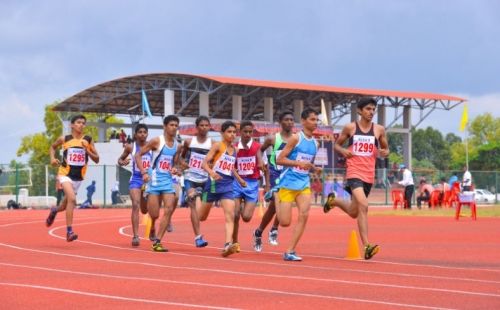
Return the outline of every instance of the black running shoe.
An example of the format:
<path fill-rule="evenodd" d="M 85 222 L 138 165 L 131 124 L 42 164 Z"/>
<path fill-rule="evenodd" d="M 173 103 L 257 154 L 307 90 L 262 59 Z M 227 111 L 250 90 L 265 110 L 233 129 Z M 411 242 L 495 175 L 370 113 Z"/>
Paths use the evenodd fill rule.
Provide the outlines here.
<path fill-rule="evenodd" d="M 78 236 L 78 235 L 73 232 L 69 232 L 68 234 L 67 232 L 67 239 L 66 237 L 67 242 L 71 242 L 77 240 Z"/>
<path fill-rule="evenodd" d="M 49 227 L 52 225 L 56 217 L 57 213 L 57 208 L 51 208 L 49 215 L 46 220 L 46 226 Z"/>
<path fill-rule="evenodd" d="M 334 208 L 333 201 L 334 203 L 335 197 L 335 193 L 333 192 L 331 192 L 328 196 L 326 201 L 323 206 L 323 209 L 324 213 L 328 213 L 330 210 Z"/>
<path fill-rule="evenodd" d="M 376 254 L 379 252 L 380 248 L 378 245 L 373 245 L 367 244 L 365 247 L 365 252 L 364 256 L 365 260 L 369 260 L 370 259 Z"/>

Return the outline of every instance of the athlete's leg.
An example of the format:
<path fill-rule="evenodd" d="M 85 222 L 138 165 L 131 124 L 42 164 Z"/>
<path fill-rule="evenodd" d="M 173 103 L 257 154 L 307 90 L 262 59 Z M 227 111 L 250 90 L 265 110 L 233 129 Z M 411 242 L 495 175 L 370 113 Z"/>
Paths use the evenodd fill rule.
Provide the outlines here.
<path fill-rule="evenodd" d="M 163 193 L 161 196 L 164 207 L 164 211 L 163 216 L 160 222 L 157 238 L 160 240 L 162 239 L 167 229 L 168 224 L 171 222 L 171 218 L 173 213 L 175 209 L 174 205 L 176 201 L 176 197 L 175 193 Z"/>
<path fill-rule="evenodd" d="M 225 240 L 226 244 L 228 243 L 232 243 L 233 239 L 234 222 L 235 210 L 235 201 L 232 199 L 227 199 L 225 198 L 220 200 L 221 207 L 223 208 L 225 217 Z"/>
<path fill-rule="evenodd" d="M 305 229 L 308 218 L 311 202 L 311 193 L 304 192 L 299 194 L 296 198 L 296 203 L 298 210 L 298 221 L 296 226 L 295 226 L 291 240 L 287 249 L 287 253 L 295 252 L 295 248 L 299 241 Z"/>
<path fill-rule="evenodd" d="M 239 197 L 238 197 L 234 199 L 234 223 L 232 237 L 233 242 L 238 242 L 239 222 L 241 216 L 242 208 L 242 207 L 246 205 L 246 203 L 243 203 L 241 198 Z"/>
<path fill-rule="evenodd" d="M 139 211 L 142 198 L 141 188 L 130 188 L 129 191 L 130 196 L 132 204 L 131 221 L 132 224 L 133 236 L 138 236 L 139 222 Z"/>
<path fill-rule="evenodd" d="M 368 223 L 367 219 L 368 207 L 368 200 L 365 194 L 363 187 L 358 187 L 352 190 L 352 200 L 353 198 L 352 206 L 358 210 L 357 216 L 357 220 L 360 237 L 364 246 L 368 245 Z"/>
<path fill-rule="evenodd" d="M 60 206 L 65 208 L 60 210 L 66 210 L 66 225 L 70 227 L 72 226 L 73 220 L 73 211 L 76 204 L 76 194 L 74 190 L 72 182 L 64 182 L 61 184 L 64 192 L 65 196 L 66 203 L 64 204 L 64 201 Z"/>
<path fill-rule="evenodd" d="M 147 201 L 148 207 L 148 212 L 150 216 L 151 220 L 151 224 L 150 239 L 155 239 L 156 235 L 155 234 L 156 221 L 159 217 L 160 204 L 161 202 L 160 198 L 160 194 L 155 192 L 156 193 L 149 193 Z"/>

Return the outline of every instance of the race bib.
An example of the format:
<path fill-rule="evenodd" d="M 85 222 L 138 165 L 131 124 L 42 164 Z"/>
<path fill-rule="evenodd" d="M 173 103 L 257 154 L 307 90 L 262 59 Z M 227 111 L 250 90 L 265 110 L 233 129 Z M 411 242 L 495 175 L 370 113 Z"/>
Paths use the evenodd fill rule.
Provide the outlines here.
<path fill-rule="evenodd" d="M 238 157 L 237 161 L 238 169 L 238 174 L 241 175 L 253 175 L 256 164 L 256 160 L 255 156 L 251 156 L 253 157 Z"/>
<path fill-rule="evenodd" d="M 173 156 L 171 155 L 160 155 L 158 162 L 157 170 L 162 173 L 170 173 L 171 168 L 172 170 Z"/>
<path fill-rule="evenodd" d="M 150 168 L 151 164 L 151 159 L 149 155 L 143 155 L 141 159 L 142 165 L 143 168 L 147 170 L 148 169 Z"/>
<path fill-rule="evenodd" d="M 200 174 L 207 174 L 205 170 L 203 169 L 202 168 L 202 163 L 204 160 L 205 159 L 206 155 L 194 152 L 192 152 L 190 156 L 190 157 L 188 165 L 190 170 Z"/>
<path fill-rule="evenodd" d="M 228 176 L 231 176 L 232 172 L 232 170 L 234 167 L 236 158 L 234 156 L 230 156 L 227 154 L 223 154 L 214 165 L 214 171 L 215 171 Z"/>
<path fill-rule="evenodd" d="M 85 164 L 86 152 L 84 149 L 80 148 L 68 148 L 67 153 L 67 163 L 71 166 L 84 166 Z"/>
<path fill-rule="evenodd" d="M 355 135 L 353 137 L 352 152 L 354 155 L 361 156 L 365 156 L 365 157 L 373 155 L 375 150 L 375 136 Z"/>
<path fill-rule="evenodd" d="M 275 164 L 276 162 L 276 161 L 279 155 L 282 151 L 283 150 L 278 150 L 277 152 L 276 150 L 275 157 Z M 280 171 L 283 170 L 283 166 L 281 165 L 277 165 L 276 163 L 276 170 Z"/>
<path fill-rule="evenodd" d="M 314 155 L 298 152 L 296 159 L 297 161 L 304 162 L 312 162 L 314 157 Z M 309 169 L 303 169 L 299 167 L 294 167 L 293 170 L 294 171 L 301 174 L 309 174 Z"/>

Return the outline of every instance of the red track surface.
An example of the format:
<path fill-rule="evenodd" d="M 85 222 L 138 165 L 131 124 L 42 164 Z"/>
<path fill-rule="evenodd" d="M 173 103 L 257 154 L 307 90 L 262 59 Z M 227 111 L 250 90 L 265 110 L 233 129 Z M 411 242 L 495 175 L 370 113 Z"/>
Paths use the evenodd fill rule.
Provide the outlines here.
<path fill-rule="evenodd" d="M 174 215 L 175 232 L 167 234 L 166 246 L 171 250 L 167 253 L 155 253 L 150 250 L 150 242 L 144 239 L 138 249 L 130 246 L 130 210 L 105 209 L 101 210 L 76 210 L 74 229 L 79 235 L 78 241 L 69 244 L 65 240 L 64 214 L 60 214 L 49 230 L 43 225 L 48 211 L 0 211 L 0 309 L 120 309 L 197 308 L 282 309 L 289 308 L 312 309 L 336 308 L 363 309 L 407 308 L 500 309 L 500 218 L 479 218 L 476 222 L 464 217 L 459 221 L 446 217 L 408 217 L 378 216 L 370 217 L 370 240 L 381 245 L 381 250 L 372 261 L 352 261 L 344 259 L 351 230 L 356 229 L 356 222 L 336 210 L 325 216 L 320 209 L 313 209 L 304 235 L 296 251 L 305 259 L 301 262 L 283 262 L 282 255 L 291 234 L 291 228 L 280 228 L 280 246 L 272 247 L 265 242 L 262 254 L 252 251 L 251 233 L 260 219 L 256 215 L 251 224 L 241 223 L 240 241 L 243 251 L 226 259 L 219 256 L 224 234 L 222 210 L 214 209 L 207 222 L 202 223 L 202 230 L 210 246 L 201 250 L 194 247 L 188 209 L 178 209 Z"/>

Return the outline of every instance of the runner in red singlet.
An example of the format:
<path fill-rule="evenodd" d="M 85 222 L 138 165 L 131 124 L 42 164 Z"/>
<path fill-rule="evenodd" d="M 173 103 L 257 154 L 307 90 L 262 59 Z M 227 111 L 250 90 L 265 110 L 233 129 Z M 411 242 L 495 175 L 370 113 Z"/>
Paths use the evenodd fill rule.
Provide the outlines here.
<path fill-rule="evenodd" d="M 368 196 L 374 181 L 375 169 L 375 165 L 377 156 L 386 157 L 389 155 L 389 149 L 384 127 L 373 123 L 372 120 L 376 110 L 377 103 L 375 99 L 370 97 L 364 97 L 357 104 L 358 114 L 362 117 L 359 121 L 348 124 L 344 127 L 339 137 L 335 142 L 334 149 L 346 158 L 346 189 L 352 196 L 352 200 L 350 203 L 336 198 L 334 192 L 330 193 L 324 207 L 325 214 L 334 207 L 338 206 L 346 213 L 353 218 L 357 219 L 359 232 L 362 241 L 364 246 L 364 259 L 371 259 L 379 250 L 380 246 L 370 244 L 368 240 L 368 223 L 367 219 L 368 207 Z M 348 139 L 348 144 L 347 148 L 342 147 Z"/>

